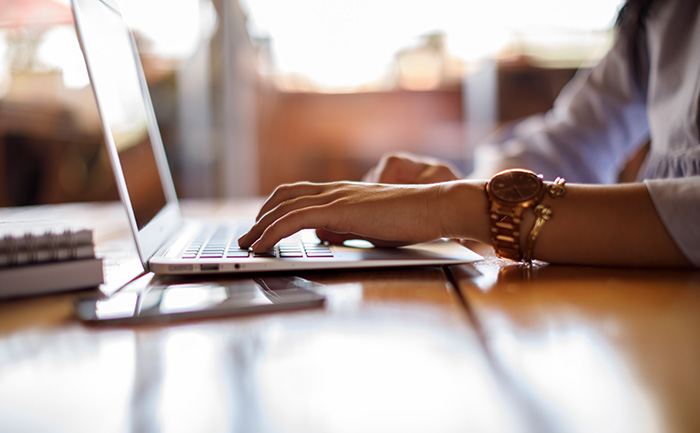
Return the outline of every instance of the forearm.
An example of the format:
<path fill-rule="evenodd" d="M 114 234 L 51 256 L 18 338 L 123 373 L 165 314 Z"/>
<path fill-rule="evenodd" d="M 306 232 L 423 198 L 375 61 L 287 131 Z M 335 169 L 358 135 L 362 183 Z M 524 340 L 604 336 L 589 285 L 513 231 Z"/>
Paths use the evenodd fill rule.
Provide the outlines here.
<path fill-rule="evenodd" d="M 567 185 L 567 194 L 557 198 L 546 197 L 543 203 L 552 208 L 552 218 L 543 226 L 534 248 L 534 258 L 553 263 L 600 265 L 671 267 L 690 266 L 689 262 L 674 243 L 658 216 L 644 184 L 608 185 L 573 185 Z M 446 184 L 443 196 L 445 223 L 445 231 L 448 236 L 475 239 L 490 244 L 488 213 L 488 202 L 484 189 L 485 181 L 465 181 Z M 520 232 L 521 252 L 524 248 L 525 241 L 535 219 L 533 212 L 527 210 L 524 215 Z"/>
<path fill-rule="evenodd" d="M 535 257 L 549 262 L 589 264 L 594 265 L 611 265 L 657 267 L 691 266 L 671 238 L 656 212 L 645 185 L 637 183 L 620 185 L 569 185 L 566 196 L 555 199 L 547 199 L 553 210 L 553 217 L 543 229 L 535 249 Z M 531 227 L 533 217 L 523 222 Z"/>

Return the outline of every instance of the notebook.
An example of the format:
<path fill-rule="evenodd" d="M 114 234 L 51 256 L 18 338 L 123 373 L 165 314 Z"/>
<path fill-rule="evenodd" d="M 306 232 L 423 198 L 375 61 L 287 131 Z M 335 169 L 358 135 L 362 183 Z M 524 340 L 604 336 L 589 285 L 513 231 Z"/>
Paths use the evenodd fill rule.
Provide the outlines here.
<path fill-rule="evenodd" d="M 257 255 L 237 249 L 237 236 L 242 229 L 234 227 L 209 227 L 213 222 L 183 219 L 143 71 L 133 38 L 115 0 L 72 0 L 75 23 L 100 115 L 105 140 L 119 194 L 126 211 L 140 257 L 145 269 L 158 274 L 185 274 L 281 271 L 458 264 L 480 260 L 480 256 L 457 243 L 443 240 L 399 248 L 384 249 L 353 245 L 332 246 L 320 245 L 313 231 L 305 230 L 282 242 L 267 254 Z M 210 237 L 216 233 L 218 238 L 213 246 Z"/>

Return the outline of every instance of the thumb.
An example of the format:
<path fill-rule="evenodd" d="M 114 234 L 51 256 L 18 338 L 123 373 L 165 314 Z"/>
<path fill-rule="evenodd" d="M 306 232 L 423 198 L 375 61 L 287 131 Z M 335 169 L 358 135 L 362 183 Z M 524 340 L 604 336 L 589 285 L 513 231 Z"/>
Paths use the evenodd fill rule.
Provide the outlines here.
<path fill-rule="evenodd" d="M 327 242 L 331 244 L 342 244 L 344 241 L 357 238 L 357 235 L 347 234 L 342 234 L 330 231 L 322 228 L 317 228 L 316 233 L 317 237 L 323 242 Z"/>

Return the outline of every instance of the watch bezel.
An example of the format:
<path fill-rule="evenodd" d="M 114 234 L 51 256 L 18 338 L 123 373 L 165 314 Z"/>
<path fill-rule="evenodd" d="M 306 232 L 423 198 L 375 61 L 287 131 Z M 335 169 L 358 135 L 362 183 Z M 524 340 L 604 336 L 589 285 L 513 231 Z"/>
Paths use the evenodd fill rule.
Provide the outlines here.
<path fill-rule="evenodd" d="M 529 170 L 521 169 L 510 169 L 498 173 L 491 178 L 487 185 L 486 190 L 491 201 L 501 206 L 516 207 L 529 207 L 540 201 L 543 197 L 546 191 L 542 176 L 535 173 Z M 522 184 L 521 181 L 515 182 L 516 177 L 513 175 L 525 176 L 529 179 L 533 180 L 535 184 L 535 189 L 525 196 L 515 200 L 500 195 L 500 188 L 493 188 L 499 182 L 506 182 L 512 185 Z"/>

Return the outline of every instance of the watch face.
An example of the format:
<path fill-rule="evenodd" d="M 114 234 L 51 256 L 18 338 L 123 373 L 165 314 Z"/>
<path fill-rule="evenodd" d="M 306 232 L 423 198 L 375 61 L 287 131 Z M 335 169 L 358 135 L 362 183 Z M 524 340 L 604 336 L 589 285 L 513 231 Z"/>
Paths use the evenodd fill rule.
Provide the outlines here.
<path fill-rule="evenodd" d="M 516 170 L 510 170 L 495 176 L 491 181 L 489 186 L 491 193 L 494 197 L 507 202 L 519 203 L 530 200 L 536 197 L 541 193 L 543 186 L 541 179 L 531 172 Z"/>

